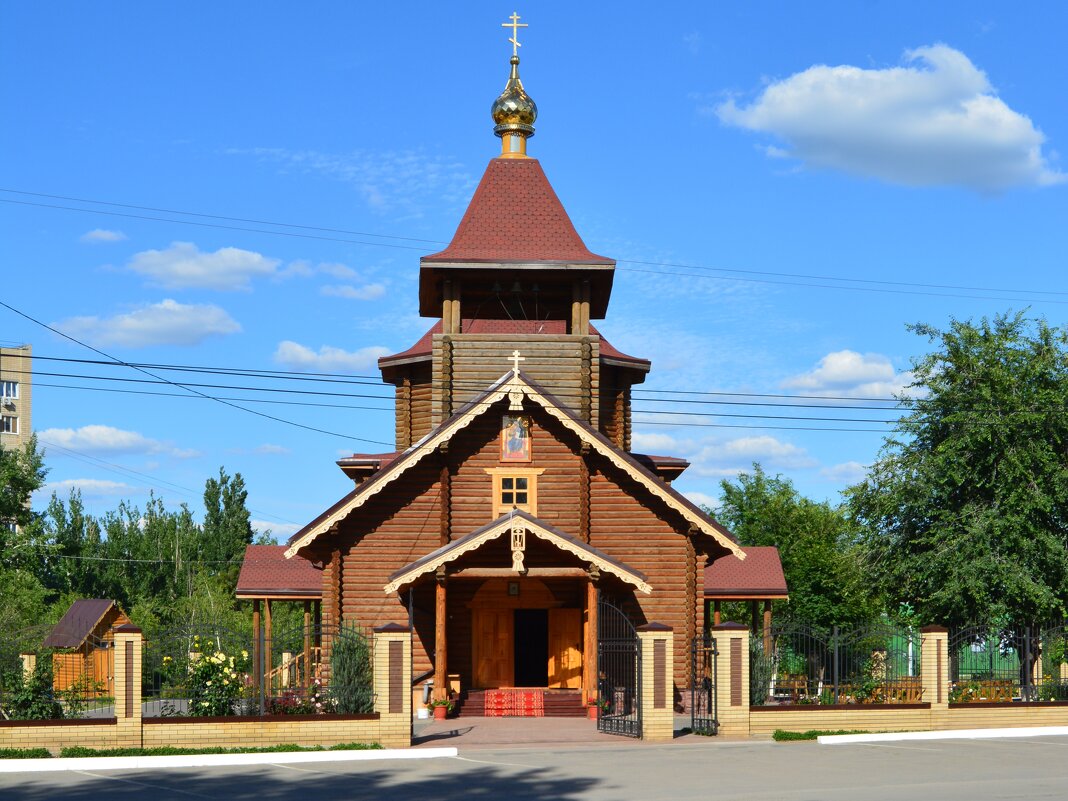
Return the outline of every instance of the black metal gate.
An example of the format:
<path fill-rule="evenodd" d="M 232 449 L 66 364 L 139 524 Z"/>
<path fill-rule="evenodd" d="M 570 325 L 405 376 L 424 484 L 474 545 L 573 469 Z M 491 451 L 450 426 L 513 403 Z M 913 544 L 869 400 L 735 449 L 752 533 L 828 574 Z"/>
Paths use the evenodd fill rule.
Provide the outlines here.
<path fill-rule="evenodd" d="M 641 738 L 641 648 L 635 627 L 621 607 L 599 594 L 598 603 L 598 705 L 597 727 L 600 732 Z"/>
<path fill-rule="evenodd" d="M 694 733 L 705 735 L 715 735 L 718 731 L 717 703 L 716 698 L 717 670 L 717 659 L 718 653 L 714 639 L 706 635 L 693 639 L 691 654 L 691 728 Z"/>

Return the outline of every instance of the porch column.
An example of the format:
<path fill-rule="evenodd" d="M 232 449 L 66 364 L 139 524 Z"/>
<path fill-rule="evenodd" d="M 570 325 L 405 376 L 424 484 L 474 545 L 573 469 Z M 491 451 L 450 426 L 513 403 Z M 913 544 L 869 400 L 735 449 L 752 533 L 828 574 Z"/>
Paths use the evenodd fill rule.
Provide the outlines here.
<path fill-rule="evenodd" d="M 447 629 L 446 580 L 444 574 L 438 574 L 435 591 L 436 598 L 435 611 L 435 649 L 434 700 L 444 700 L 448 699 L 449 689 L 447 663 Z"/>
<path fill-rule="evenodd" d="M 771 600 L 765 600 L 763 608 L 763 642 L 765 654 L 770 654 L 772 649 L 772 640 L 771 636 L 772 624 L 772 604 Z"/>
<path fill-rule="evenodd" d="M 260 599 L 253 599 L 253 614 L 252 618 L 253 636 L 253 660 L 252 667 L 254 686 L 257 691 L 256 695 L 258 696 L 258 690 L 262 683 L 263 672 L 262 667 L 262 656 L 260 644 L 261 620 L 261 604 Z"/>
<path fill-rule="evenodd" d="M 721 623 L 721 609 L 719 600 L 713 600 L 713 617 L 712 626 L 719 626 Z"/>
<path fill-rule="evenodd" d="M 269 694 L 272 688 L 270 678 L 272 666 L 272 601 L 268 597 L 265 601 L 265 641 L 262 666 L 264 670 L 263 675 L 264 684 Z"/>
<path fill-rule="evenodd" d="M 597 588 L 592 576 L 587 580 L 586 591 L 586 610 L 587 624 L 585 633 L 583 663 L 583 702 L 587 703 L 597 698 L 598 691 L 597 636 L 598 621 Z"/>
<path fill-rule="evenodd" d="M 311 651 L 311 602 L 308 600 L 304 600 L 304 640 L 303 644 L 304 678 L 304 688 L 310 687 L 312 670 Z"/>

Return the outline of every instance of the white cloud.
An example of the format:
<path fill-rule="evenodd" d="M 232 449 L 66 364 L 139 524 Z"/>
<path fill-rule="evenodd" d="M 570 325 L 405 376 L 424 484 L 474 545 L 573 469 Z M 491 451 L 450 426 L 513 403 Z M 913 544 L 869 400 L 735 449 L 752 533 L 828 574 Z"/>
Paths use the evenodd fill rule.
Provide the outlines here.
<path fill-rule="evenodd" d="M 634 451 L 681 457 L 687 459 L 691 466 L 684 475 L 717 478 L 730 478 L 750 469 L 753 462 L 758 462 L 770 470 L 809 469 L 819 464 L 804 448 L 768 435 L 744 436 L 727 439 L 715 436 L 707 437 L 699 440 L 678 438 L 669 434 L 641 430 L 633 435 Z"/>
<path fill-rule="evenodd" d="M 365 301 L 379 299 L 385 295 L 385 287 L 381 282 L 358 287 L 349 285 L 324 285 L 320 291 L 322 295 Z"/>
<path fill-rule="evenodd" d="M 806 394 L 852 397 L 889 397 L 902 393 L 913 379 L 911 371 L 897 372 L 886 356 L 874 353 L 862 354 L 848 349 L 830 353 L 823 357 L 812 370 L 786 379 L 779 385 L 784 389 L 796 390 Z"/>
<path fill-rule="evenodd" d="M 662 455 L 672 455 L 681 450 L 682 446 L 676 438 L 667 434 L 655 432 L 635 432 L 632 437 L 632 450 L 639 453 Z"/>
<path fill-rule="evenodd" d="M 80 241 L 86 243 L 112 243 L 126 240 L 127 236 L 120 231 L 116 231 L 104 229 L 94 229 L 87 232 L 80 237 Z"/>
<path fill-rule="evenodd" d="M 719 498 L 697 491 L 689 491 L 682 494 L 691 501 L 699 506 L 714 510 L 719 507 Z"/>
<path fill-rule="evenodd" d="M 63 428 L 51 428 L 40 432 L 39 437 L 45 443 L 81 451 L 105 453 L 155 453 L 161 449 L 160 443 L 137 432 L 120 429 L 104 425 L 88 425 L 77 429 Z"/>
<path fill-rule="evenodd" d="M 97 346 L 116 345 L 133 348 L 166 345 L 193 346 L 210 337 L 231 334 L 241 331 L 241 326 L 220 307 L 209 304 L 181 304 L 169 298 L 160 302 L 140 307 L 133 311 L 108 318 L 90 316 L 76 317 L 52 324 L 70 336 L 86 340 Z"/>
<path fill-rule="evenodd" d="M 998 97 L 987 77 L 963 53 L 942 43 L 905 52 L 903 66 L 881 69 L 817 65 L 770 85 L 749 106 L 739 106 L 732 100 L 709 109 L 725 123 L 774 136 L 788 144 L 788 154 L 813 167 L 833 169 L 910 186 L 953 185 L 990 193 L 1018 186 L 1046 186 L 1066 182 L 1068 175 L 1051 167 L 1041 151 L 1046 139 L 1028 117 L 1014 110 Z M 770 155 L 781 156 L 783 151 L 776 148 Z"/>
<path fill-rule="evenodd" d="M 278 346 L 273 358 L 278 363 L 296 369 L 323 371 L 347 371 L 364 370 L 375 366 L 379 357 L 390 354 L 390 349 L 377 346 L 369 346 L 356 351 L 348 351 L 335 347 L 325 345 L 320 347 L 318 352 L 298 343 L 290 341 L 281 341 Z"/>
<path fill-rule="evenodd" d="M 39 438 L 43 445 L 69 449 L 84 453 L 131 454 L 164 454 L 181 459 L 193 458 L 202 454 L 194 450 L 175 448 L 171 444 L 147 437 L 138 432 L 120 429 L 110 426 L 92 424 L 75 429 L 69 428 L 51 428 L 39 432 Z"/>
<path fill-rule="evenodd" d="M 287 265 L 283 270 L 279 271 L 278 276 L 282 278 L 297 277 L 311 277 L 318 274 L 323 274 L 340 279 L 354 279 L 358 277 L 358 273 L 353 269 L 343 264 L 337 263 L 320 263 L 315 265 L 305 260 L 295 260 Z"/>
<path fill-rule="evenodd" d="M 167 250 L 148 250 L 135 254 L 128 264 L 129 269 L 149 278 L 153 284 L 173 289 L 202 288 L 225 291 L 248 290 L 252 278 L 274 275 L 280 260 L 268 258 L 258 253 L 231 247 L 224 247 L 212 253 L 201 252 L 192 242 L 174 242 Z"/>
<path fill-rule="evenodd" d="M 848 461 L 843 463 L 837 464 L 820 470 L 820 475 L 834 482 L 848 484 L 854 484 L 864 479 L 867 474 L 867 466 L 857 461 Z"/>
<path fill-rule="evenodd" d="M 268 531 L 273 535 L 276 541 L 283 542 L 290 536 L 301 528 L 301 525 L 253 519 L 249 523 L 256 532 L 261 533 Z"/>
<path fill-rule="evenodd" d="M 83 496 L 92 497 L 127 496 L 131 494 L 141 492 L 136 487 L 120 482 L 87 478 L 78 478 L 46 483 L 40 491 L 48 494 L 55 493 L 61 496 L 66 496 L 73 490 L 78 490 Z"/>

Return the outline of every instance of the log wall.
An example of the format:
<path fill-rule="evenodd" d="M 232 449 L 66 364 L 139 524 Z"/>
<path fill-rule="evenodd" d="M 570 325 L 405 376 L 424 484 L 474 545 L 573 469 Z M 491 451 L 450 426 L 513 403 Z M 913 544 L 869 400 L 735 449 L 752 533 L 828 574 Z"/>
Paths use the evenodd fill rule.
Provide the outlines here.
<path fill-rule="evenodd" d="M 590 336 L 555 335 L 437 334 L 433 336 L 433 370 L 435 389 L 430 425 L 436 426 L 453 414 L 459 408 L 499 379 L 512 368 L 512 351 L 519 350 L 524 360 L 520 364 L 520 370 L 532 378 L 577 414 L 597 426 L 600 412 L 597 400 L 600 391 L 599 360 L 599 338 Z"/>

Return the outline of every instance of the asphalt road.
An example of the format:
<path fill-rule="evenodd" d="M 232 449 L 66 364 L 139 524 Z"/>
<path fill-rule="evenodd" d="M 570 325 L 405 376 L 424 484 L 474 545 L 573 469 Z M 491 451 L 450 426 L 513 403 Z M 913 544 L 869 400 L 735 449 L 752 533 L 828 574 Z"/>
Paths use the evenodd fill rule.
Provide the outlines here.
<path fill-rule="evenodd" d="M 810 742 L 785 744 L 714 741 L 692 744 L 652 745 L 639 743 L 595 748 L 470 750 L 456 758 L 149 771 L 89 771 L 39 774 L 0 774 L 0 797 L 6 801 L 52 799 L 68 801 L 159 801 L 201 799 L 333 801 L 380 799 L 393 801 L 557 799 L 561 801 L 640 799 L 711 799 L 729 801 L 983 801 L 987 799 L 1068 799 L 1068 738 L 1040 737 L 1012 740 L 937 741 L 835 746 L 821 746 Z"/>

